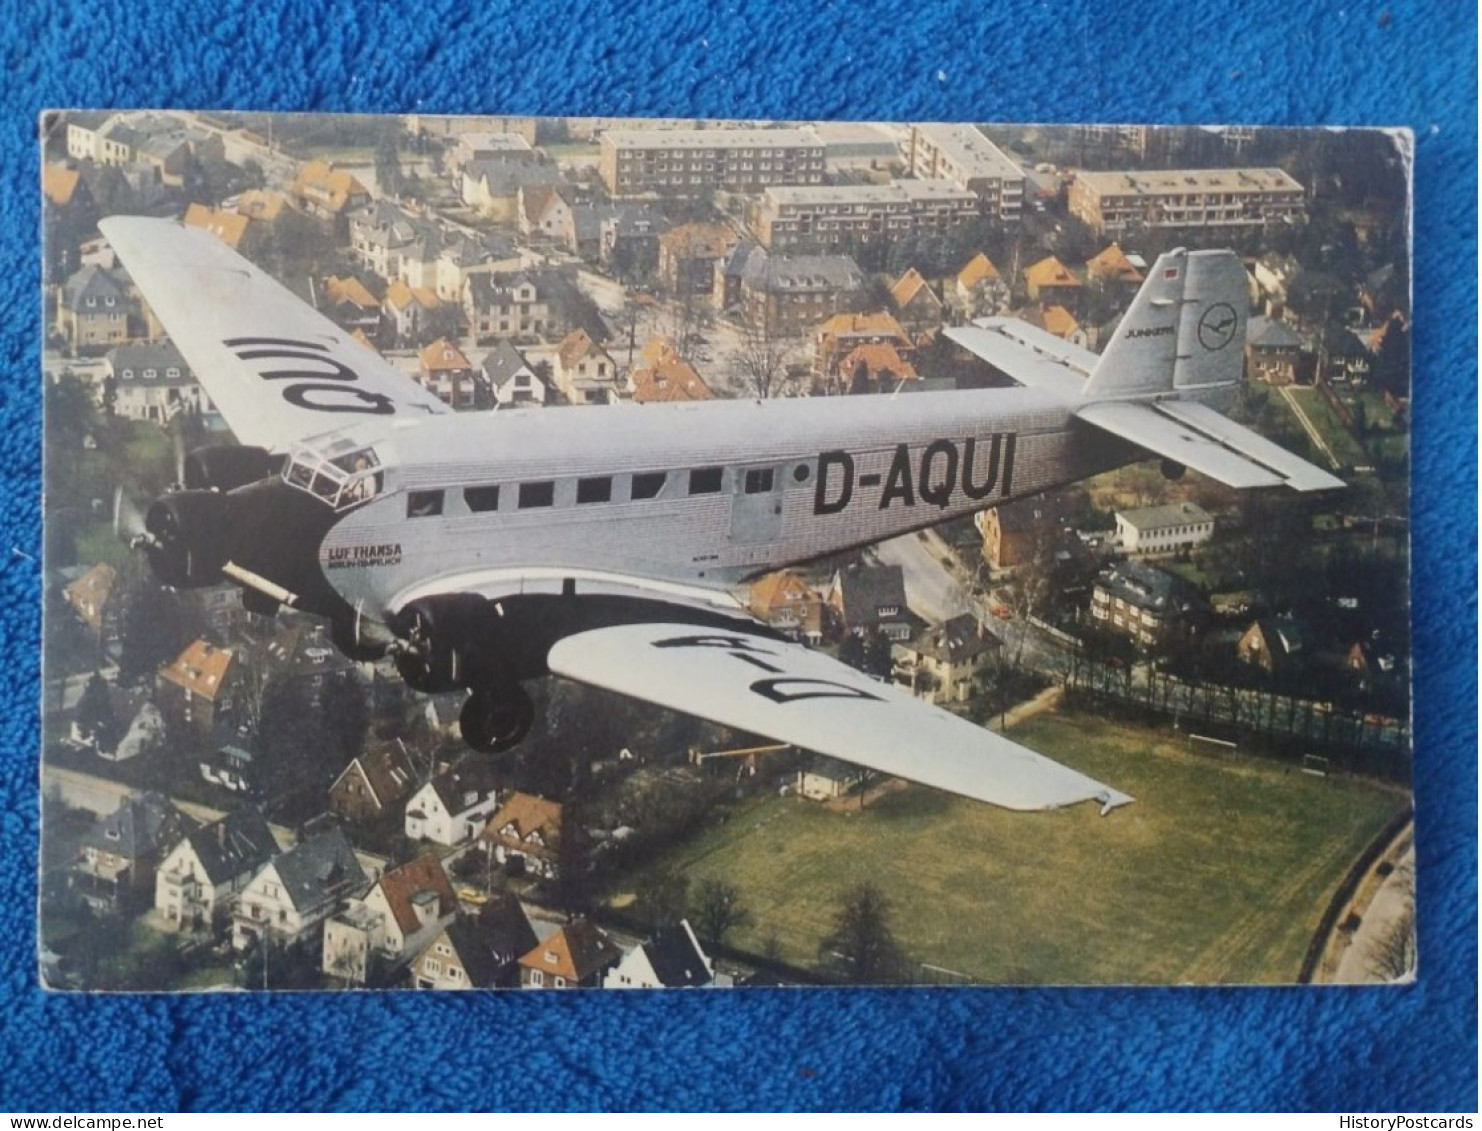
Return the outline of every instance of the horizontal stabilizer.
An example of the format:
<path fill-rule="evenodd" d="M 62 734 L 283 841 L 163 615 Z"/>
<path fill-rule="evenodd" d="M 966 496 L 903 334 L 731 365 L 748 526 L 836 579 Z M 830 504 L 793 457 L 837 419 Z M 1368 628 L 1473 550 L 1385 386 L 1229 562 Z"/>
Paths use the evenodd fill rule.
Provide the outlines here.
<path fill-rule="evenodd" d="M 1056 393 L 1067 399 L 1079 399 L 1084 382 L 1097 361 L 1096 355 L 1020 320 L 1003 318 L 984 318 L 969 326 L 948 328 L 945 332 L 947 337 L 1020 384 Z"/>
<path fill-rule="evenodd" d="M 1085 405 L 1076 411 L 1076 417 L 1119 437 L 1236 489 L 1285 485 L 1301 491 L 1343 486 L 1341 481 L 1204 406 L 1190 401 L 1150 403 L 1106 402 Z"/>
<path fill-rule="evenodd" d="M 1205 405 L 1191 401 L 1158 402 L 1152 406 L 1159 412 L 1265 467 L 1281 476 L 1289 487 L 1299 491 L 1331 489 L 1344 486 L 1343 481 L 1252 431 L 1232 421 Z"/>
<path fill-rule="evenodd" d="M 615 625 L 579 632 L 554 644 L 547 659 L 553 673 L 831 756 L 857 765 L 1014 810 L 1044 810 L 1094 799 L 1106 810 L 1131 801 L 1131 797 L 982 727 L 926 703 L 889 684 L 880 683 L 822 653 L 761 635 L 674 622 Z"/>

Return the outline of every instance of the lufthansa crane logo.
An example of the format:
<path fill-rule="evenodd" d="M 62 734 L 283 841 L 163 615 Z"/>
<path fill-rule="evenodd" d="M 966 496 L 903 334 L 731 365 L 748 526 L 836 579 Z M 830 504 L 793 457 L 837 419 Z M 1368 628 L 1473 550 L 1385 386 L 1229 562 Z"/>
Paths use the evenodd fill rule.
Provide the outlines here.
<path fill-rule="evenodd" d="M 1205 311 L 1198 324 L 1198 335 L 1200 343 L 1206 350 L 1217 351 L 1227 346 L 1234 336 L 1238 320 L 1234 308 L 1226 302 L 1214 303 Z"/>

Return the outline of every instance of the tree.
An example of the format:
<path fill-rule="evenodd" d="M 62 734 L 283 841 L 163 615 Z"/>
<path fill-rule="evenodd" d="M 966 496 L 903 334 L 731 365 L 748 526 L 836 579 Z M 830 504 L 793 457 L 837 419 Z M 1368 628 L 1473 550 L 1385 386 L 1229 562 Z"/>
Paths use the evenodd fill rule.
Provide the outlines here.
<path fill-rule="evenodd" d="M 895 940 L 889 924 L 890 905 L 881 892 L 873 883 L 865 882 L 849 889 L 835 918 L 832 929 L 819 945 L 820 959 L 841 959 L 848 980 L 855 984 L 883 984 L 903 981 L 907 968 L 906 959 Z"/>
<path fill-rule="evenodd" d="M 764 292 L 761 317 L 757 319 L 748 319 L 741 341 L 741 347 L 735 363 L 740 372 L 746 393 L 759 399 L 766 399 L 780 392 L 786 373 L 787 341 L 774 325 L 770 295 Z"/>
<path fill-rule="evenodd" d="M 115 748 L 120 736 L 118 722 L 111 700 L 107 684 L 100 673 L 95 672 L 85 686 L 76 708 L 75 722 L 79 736 L 100 752 L 110 752 Z"/>
<path fill-rule="evenodd" d="M 894 663 L 892 643 L 882 630 L 876 627 L 865 638 L 862 670 L 871 675 L 888 680 L 892 676 Z"/>
<path fill-rule="evenodd" d="M 687 913 L 689 879 L 684 873 L 666 869 L 662 869 L 649 875 L 636 893 L 648 923 L 655 929 L 677 925 Z"/>
<path fill-rule="evenodd" d="M 125 684 L 139 683 L 152 677 L 161 666 L 177 657 L 188 641 L 190 627 L 177 598 L 165 590 L 153 578 L 142 574 L 126 595 L 120 629 L 119 682 Z"/>
<path fill-rule="evenodd" d="M 729 932 L 747 925 L 753 917 L 741 901 L 739 888 L 723 879 L 708 878 L 700 882 L 696 891 L 691 914 L 695 928 L 700 936 L 714 943 L 722 943 Z"/>
<path fill-rule="evenodd" d="M 347 671 L 329 677 L 321 692 L 321 716 L 334 760 L 344 765 L 362 753 L 369 724 L 369 709 L 364 692 L 358 679 L 351 672 Z"/>

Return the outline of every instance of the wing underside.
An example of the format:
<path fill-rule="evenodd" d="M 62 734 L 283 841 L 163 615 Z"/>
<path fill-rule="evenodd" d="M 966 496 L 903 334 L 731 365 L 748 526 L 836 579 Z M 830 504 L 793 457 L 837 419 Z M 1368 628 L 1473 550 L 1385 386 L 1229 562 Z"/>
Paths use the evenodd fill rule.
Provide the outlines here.
<path fill-rule="evenodd" d="M 1014 810 L 1045 810 L 1094 799 L 1106 810 L 1132 800 L 1127 795 L 975 724 L 916 699 L 891 685 L 879 683 L 823 654 L 757 634 L 674 623 L 644 623 L 592 629 L 564 638 L 551 649 L 547 662 L 554 673 L 940 789 Z"/>
<path fill-rule="evenodd" d="M 241 443 L 280 451 L 300 440 L 369 420 L 451 412 L 440 400 L 208 232 L 175 221 L 116 215 L 98 225 L 183 357 Z"/>
<path fill-rule="evenodd" d="M 1195 401 L 1169 401 L 1143 403 L 1108 401 L 1089 404 L 1076 410 L 1077 418 L 1234 488 L 1285 486 L 1303 492 L 1344 486 L 1341 480 Z"/>

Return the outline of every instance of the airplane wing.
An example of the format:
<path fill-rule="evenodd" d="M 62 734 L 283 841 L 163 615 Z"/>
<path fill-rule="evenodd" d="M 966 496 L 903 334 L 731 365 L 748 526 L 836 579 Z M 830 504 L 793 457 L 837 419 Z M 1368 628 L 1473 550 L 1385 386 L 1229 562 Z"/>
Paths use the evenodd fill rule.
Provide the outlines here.
<path fill-rule="evenodd" d="M 1203 405 L 1189 401 L 1165 401 L 1146 403 L 1106 400 L 1077 408 L 1076 417 L 1177 463 L 1182 464 L 1231 487 L 1244 488 L 1284 485 L 1302 492 L 1345 486 L 1339 479 Z"/>
<path fill-rule="evenodd" d="M 995 317 L 980 319 L 971 325 L 945 329 L 946 336 L 1020 384 L 1056 393 L 1068 400 L 1080 398 L 1087 378 L 1098 361 L 1097 355 L 1058 338 L 1048 332 L 1017 319 Z"/>
<path fill-rule="evenodd" d="M 100 222 L 99 228 L 240 443 L 281 451 L 298 440 L 369 419 L 451 412 L 442 401 L 303 302 L 289 290 L 207 232 L 175 221 L 116 215 Z"/>
<path fill-rule="evenodd" d="M 916 699 L 891 685 L 880 683 L 823 654 L 757 634 L 676 623 L 645 623 L 606 627 L 579 632 L 558 642 L 549 652 L 548 665 L 554 673 L 940 789 L 1014 810 L 1045 810 L 1088 800 L 1100 802 L 1104 812 L 1133 800 L 1129 796 L 983 728 Z"/>

